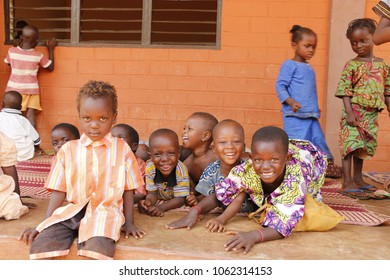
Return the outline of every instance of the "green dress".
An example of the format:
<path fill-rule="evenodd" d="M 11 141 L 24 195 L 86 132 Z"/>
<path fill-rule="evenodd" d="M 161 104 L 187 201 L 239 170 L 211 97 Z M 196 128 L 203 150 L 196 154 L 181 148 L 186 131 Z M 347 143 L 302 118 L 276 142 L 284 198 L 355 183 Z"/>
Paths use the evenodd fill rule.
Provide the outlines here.
<path fill-rule="evenodd" d="M 383 61 L 371 61 L 367 62 L 354 60 L 349 60 L 346 64 L 342 72 L 340 81 L 335 96 L 341 98 L 347 96 L 351 97 L 352 110 L 358 119 L 358 126 L 354 127 L 347 124 L 347 115 L 344 107 L 343 109 L 340 124 L 339 143 L 340 153 L 343 158 L 350 153 L 355 151 L 355 155 L 363 159 L 371 158 L 375 153 L 377 145 L 378 119 L 378 112 L 382 111 L 385 107 L 385 95 L 390 95 L 390 88 L 389 65 Z"/>

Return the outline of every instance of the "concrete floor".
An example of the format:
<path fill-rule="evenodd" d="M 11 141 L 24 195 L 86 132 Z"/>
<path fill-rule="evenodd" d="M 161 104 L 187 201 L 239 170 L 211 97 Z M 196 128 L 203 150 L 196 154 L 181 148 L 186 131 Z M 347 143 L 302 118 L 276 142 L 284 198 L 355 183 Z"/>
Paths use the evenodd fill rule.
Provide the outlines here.
<path fill-rule="evenodd" d="M 287 259 L 305 260 L 328 259 L 390 260 L 390 222 L 374 227 L 369 227 L 340 224 L 328 232 L 301 232 L 293 233 L 289 238 L 255 245 L 248 254 L 244 255 L 240 252 L 226 252 L 223 245 L 229 237 L 222 233 L 208 233 L 205 229 L 205 223 L 216 215 L 209 214 L 190 231 L 185 229 L 173 230 L 165 230 L 165 225 L 183 216 L 185 212 L 167 212 L 164 217 L 160 218 L 141 215 L 135 210 L 135 217 L 136 225 L 147 232 L 147 236 L 140 240 L 121 238 L 117 245 L 115 259 L 135 259 L 139 260 L 162 259 L 170 260 L 175 259 L 187 260 L 192 259 L 209 259 L 213 260 L 230 259 L 268 259 L 272 260 Z M 21 231 L 26 227 L 36 226 L 43 219 L 49 200 L 24 199 L 28 202 L 34 202 L 39 206 L 18 220 L 10 221 L 0 220 L 0 259 L 7 260 L 19 260 L 28 259 L 28 247 L 17 239 Z M 235 217 L 227 225 L 227 230 L 237 230 L 246 231 L 255 229 L 259 226 L 245 217 Z M 390 199 L 385 200 L 372 200 L 359 202 L 366 204 L 370 210 L 390 216 Z M 76 255 L 75 243 L 66 259 L 82 259 Z"/>

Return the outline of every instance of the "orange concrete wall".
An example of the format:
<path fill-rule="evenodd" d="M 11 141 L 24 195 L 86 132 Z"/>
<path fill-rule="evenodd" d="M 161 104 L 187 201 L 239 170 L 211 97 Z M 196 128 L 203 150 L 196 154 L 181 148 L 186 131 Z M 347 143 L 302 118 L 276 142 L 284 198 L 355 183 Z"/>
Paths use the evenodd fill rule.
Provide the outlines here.
<path fill-rule="evenodd" d="M 42 136 L 45 146 L 49 146 L 49 130 L 55 124 L 62 121 L 76 122 L 77 116 L 75 105 L 75 98 L 78 88 L 89 79 L 100 79 L 110 82 L 118 88 L 120 105 L 119 112 L 119 121 L 131 124 L 140 132 L 141 138 L 146 139 L 153 130 L 160 127 L 170 127 L 180 133 L 185 119 L 194 111 L 207 111 L 213 113 L 218 119 L 235 118 L 244 125 L 248 139 L 255 130 L 266 124 L 283 125 L 279 111 L 280 106 L 274 91 L 275 81 L 281 62 L 292 56 L 289 39 L 289 28 L 295 23 L 311 26 L 319 33 L 319 45 L 317 54 L 313 60 L 317 72 L 320 96 L 323 96 L 326 64 L 327 26 L 329 0 L 310 0 L 293 2 L 285 1 L 224 0 L 222 20 L 222 50 L 166 49 L 57 47 L 55 51 L 56 70 L 52 73 L 40 72 L 40 81 L 43 111 L 38 121 L 38 128 Z M 9 71 L 6 66 L 1 65 L 1 88 L 5 86 Z M 1 46 L 1 53 L 4 57 L 9 46 Z"/>
<path fill-rule="evenodd" d="M 185 120 L 193 111 L 207 111 L 213 114 L 219 119 L 232 118 L 242 123 L 246 133 L 246 141 L 249 146 L 251 136 L 255 130 L 264 125 L 273 125 L 282 126 L 280 105 L 275 93 L 274 87 L 281 62 L 294 56 L 290 46 L 289 30 L 294 23 L 310 27 L 317 32 L 319 40 L 316 54 L 311 62 L 316 72 L 320 106 L 325 114 L 325 105 L 328 53 L 329 16 L 331 0 L 267 0 L 224 0 L 222 15 L 222 38 L 220 50 L 123 48 L 89 48 L 58 46 L 55 50 L 55 71 L 51 73 L 41 71 L 39 75 L 43 111 L 38 117 L 38 130 L 43 140 L 43 148 L 50 148 L 50 129 L 59 122 L 71 122 L 77 125 L 77 115 L 75 99 L 79 87 L 91 78 L 108 81 L 117 87 L 119 98 L 119 122 L 127 122 L 139 131 L 142 140 L 146 140 L 150 133 L 158 128 L 167 127 L 175 130 L 180 134 Z M 389 167 L 390 161 L 384 158 L 383 152 L 390 150 L 390 142 L 381 131 L 380 137 L 383 148 L 377 157 Z M 0 93 L 5 87 L 9 73 L 8 65 L 0 64 Z M 381 117 L 382 131 L 390 131 L 390 124 Z M 9 46 L 1 45 L 0 54 L 4 57 Z M 3 12 L 1 8 L 0 30 L 4 30 Z M 0 40 L 4 42 L 3 32 L 0 32 Z M 323 117 L 321 123 L 325 126 Z"/>

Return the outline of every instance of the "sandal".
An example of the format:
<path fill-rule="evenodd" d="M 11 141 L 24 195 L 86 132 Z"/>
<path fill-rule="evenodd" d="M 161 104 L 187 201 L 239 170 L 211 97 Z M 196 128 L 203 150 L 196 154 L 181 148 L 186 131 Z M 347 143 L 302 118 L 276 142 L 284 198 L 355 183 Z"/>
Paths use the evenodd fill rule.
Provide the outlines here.
<path fill-rule="evenodd" d="M 362 200 L 367 200 L 373 197 L 369 194 L 360 189 L 353 189 L 341 190 L 341 188 L 338 192 L 343 195 L 347 196 L 351 198 Z"/>
<path fill-rule="evenodd" d="M 384 190 L 376 190 L 376 191 L 372 193 L 372 198 L 377 199 L 390 199 L 390 193 Z"/>
<path fill-rule="evenodd" d="M 332 178 L 341 178 L 342 176 L 342 168 L 335 165 L 333 160 L 328 160 L 328 165 L 326 171 L 325 177 Z"/>

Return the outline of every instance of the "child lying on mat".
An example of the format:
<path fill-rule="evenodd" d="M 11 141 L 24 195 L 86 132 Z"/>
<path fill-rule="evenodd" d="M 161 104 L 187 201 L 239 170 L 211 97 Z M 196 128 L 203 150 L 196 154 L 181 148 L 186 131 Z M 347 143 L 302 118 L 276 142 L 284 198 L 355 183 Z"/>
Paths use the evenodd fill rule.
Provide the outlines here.
<path fill-rule="evenodd" d="M 179 142 L 177 134 L 173 131 L 169 129 L 158 129 L 151 134 L 149 140 L 150 155 L 151 159 L 147 163 L 145 172 L 146 174 L 146 185 L 147 195 L 145 200 L 139 201 L 138 206 L 139 211 L 142 215 L 146 213 L 151 216 L 163 216 L 166 211 L 184 206 L 185 197 L 189 195 L 189 177 L 187 167 L 179 160 Z M 160 204 L 157 200 L 165 200 Z"/>
<path fill-rule="evenodd" d="M 326 168 L 326 157 L 317 148 L 307 141 L 289 141 L 285 131 L 276 127 L 265 127 L 256 131 L 252 138 L 251 159 L 244 163 L 233 168 L 225 180 L 216 185 L 216 196 L 219 201 L 228 206 L 224 212 L 209 225 L 215 231 L 225 231 L 224 224 L 239 211 L 247 193 L 260 209 L 265 205 L 269 205 L 264 218 L 261 222 L 262 228 L 248 232 L 227 232 L 235 235 L 224 244 L 227 251 L 243 249 L 245 255 L 255 243 L 279 239 L 289 236 L 302 218 L 305 211 L 305 197 L 307 193 L 320 202 L 321 198 L 320 189 L 324 181 Z M 198 214 L 205 211 L 197 205 Z"/>

